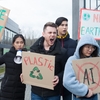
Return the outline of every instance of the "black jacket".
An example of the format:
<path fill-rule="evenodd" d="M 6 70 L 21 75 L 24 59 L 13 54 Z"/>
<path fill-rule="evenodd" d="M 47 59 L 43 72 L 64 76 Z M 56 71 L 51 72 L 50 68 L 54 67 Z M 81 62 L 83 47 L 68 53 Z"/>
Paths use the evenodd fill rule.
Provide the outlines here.
<path fill-rule="evenodd" d="M 24 100 L 25 89 L 25 85 L 21 83 L 20 79 L 20 75 L 22 72 L 22 64 L 18 64 L 14 63 L 14 57 L 16 56 L 16 52 L 18 52 L 13 48 L 15 47 L 12 47 L 9 52 L 8 52 L 4 55 L 1 57 L 0 58 L 0 65 L 3 64 L 5 64 L 5 72 L 4 77 L 1 84 L 0 96 L 0 100 Z"/>
<path fill-rule="evenodd" d="M 32 92 L 40 96 L 44 97 L 53 96 L 60 95 L 61 89 L 62 80 L 63 76 L 63 72 L 65 64 L 67 60 L 67 50 L 63 48 L 60 46 L 60 42 L 57 40 L 56 40 L 54 45 L 50 47 L 50 50 L 48 51 L 45 50 L 43 44 L 44 38 L 42 37 L 40 37 L 34 44 L 30 49 L 31 52 L 34 52 L 42 54 L 50 55 L 54 55 L 55 57 L 55 75 L 57 75 L 58 76 L 60 80 L 58 84 L 56 85 L 58 86 L 55 86 L 54 90 L 52 90 L 48 89 L 35 86 L 32 86 Z"/>
<path fill-rule="evenodd" d="M 70 38 L 69 33 L 65 38 L 61 39 L 62 38 L 57 38 L 60 42 L 62 47 L 66 49 L 67 49 L 67 51 L 68 57 L 66 58 L 68 58 L 74 54 L 77 44 L 77 41 L 74 40 Z M 63 90 L 63 95 L 70 94 L 72 93 L 70 92 L 69 92 L 65 87 Z"/>
<path fill-rule="evenodd" d="M 62 38 L 57 38 L 60 42 L 62 47 L 66 49 L 67 49 L 68 55 L 69 57 L 73 55 L 75 51 L 77 45 L 77 41 L 70 38 L 69 33 L 65 38 L 61 39 Z"/>

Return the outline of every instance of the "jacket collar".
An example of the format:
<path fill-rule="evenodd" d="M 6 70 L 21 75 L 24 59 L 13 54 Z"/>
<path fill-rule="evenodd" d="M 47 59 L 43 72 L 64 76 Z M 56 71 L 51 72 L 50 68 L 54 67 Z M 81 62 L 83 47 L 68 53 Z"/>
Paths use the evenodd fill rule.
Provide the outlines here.
<path fill-rule="evenodd" d="M 46 52 L 48 54 L 56 54 L 61 53 L 61 47 L 59 46 L 60 44 L 59 40 L 57 38 L 53 46 L 50 47 L 49 51 L 47 51 L 45 50 L 43 45 L 44 39 L 44 37 L 40 37 L 30 48 L 30 51 L 40 53 L 45 53 Z"/>
<path fill-rule="evenodd" d="M 58 34 L 57 38 L 62 39 L 66 38 L 68 36 L 68 32 L 66 32 L 66 34 L 62 36 L 59 36 Z"/>

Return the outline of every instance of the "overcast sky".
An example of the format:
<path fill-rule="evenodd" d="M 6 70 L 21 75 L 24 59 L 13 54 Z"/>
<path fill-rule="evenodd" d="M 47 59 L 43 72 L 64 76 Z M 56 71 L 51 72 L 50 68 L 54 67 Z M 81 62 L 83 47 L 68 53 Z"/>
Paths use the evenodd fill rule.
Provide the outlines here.
<path fill-rule="evenodd" d="M 0 0 L 0 6 L 2 6 L 6 8 L 10 9 L 9 18 L 10 18 L 18 24 L 21 30 L 22 29 L 26 30 L 28 29 L 33 30 L 36 36 L 36 37 L 41 35 L 43 26 L 45 23 L 50 21 L 55 22 L 56 18 L 63 16 L 64 17 L 68 18 L 69 21 L 67 22 L 69 23 L 68 30 L 71 35 L 72 33 L 72 0 Z"/>

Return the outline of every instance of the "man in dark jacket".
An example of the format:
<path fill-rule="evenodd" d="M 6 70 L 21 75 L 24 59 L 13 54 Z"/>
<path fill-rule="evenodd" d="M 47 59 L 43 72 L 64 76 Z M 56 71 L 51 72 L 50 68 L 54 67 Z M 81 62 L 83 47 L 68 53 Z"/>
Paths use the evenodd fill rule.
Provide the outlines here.
<path fill-rule="evenodd" d="M 42 37 L 41 37 L 33 44 L 34 45 L 30 47 L 30 51 L 33 52 L 39 53 L 42 54 L 51 55 L 55 56 L 55 69 L 54 78 L 52 82 L 53 86 L 54 86 L 54 90 L 52 90 L 40 87 L 34 86 L 32 86 L 31 100 L 60 100 L 60 94 L 62 82 L 63 74 L 64 67 L 67 60 L 67 50 L 63 48 L 60 45 L 59 47 L 60 43 L 56 38 L 57 36 L 57 28 L 56 24 L 52 23 L 53 22 L 49 22 L 45 24 L 43 30 Z"/>
<path fill-rule="evenodd" d="M 56 19 L 55 24 L 57 25 L 57 29 L 58 33 L 57 37 L 61 44 L 61 48 L 62 47 L 66 49 L 67 49 L 67 55 L 68 53 L 67 58 L 68 58 L 74 54 L 76 48 L 77 42 L 69 37 L 71 36 L 69 35 L 67 29 L 68 31 L 68 19 L 64 17 L 60 17 Z M 72 100 L 72 95 L 68 90 L 63 87 L 62 92 L 63 100 Z"/>

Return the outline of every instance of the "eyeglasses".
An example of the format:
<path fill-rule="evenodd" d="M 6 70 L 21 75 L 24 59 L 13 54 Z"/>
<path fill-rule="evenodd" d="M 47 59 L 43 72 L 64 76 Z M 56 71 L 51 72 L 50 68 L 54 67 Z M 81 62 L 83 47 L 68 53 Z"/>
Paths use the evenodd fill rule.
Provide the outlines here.
<path fill-rule="evenodd" d="M 94 50 L 97 48 L 95 46 L 91 45 L 85 45 L 84 47 L 89 50 L 95 51 Z"/>

